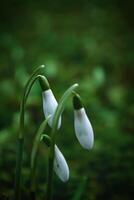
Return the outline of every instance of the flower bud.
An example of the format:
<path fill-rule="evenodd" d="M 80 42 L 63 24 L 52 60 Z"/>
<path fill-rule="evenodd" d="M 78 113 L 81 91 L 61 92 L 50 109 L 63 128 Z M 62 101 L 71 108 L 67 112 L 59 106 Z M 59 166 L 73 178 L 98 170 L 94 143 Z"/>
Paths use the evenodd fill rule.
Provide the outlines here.
<path fill-rule="evenodd" d="M 68 181 L 69 177 L 69 168 L 65 159 L 63 155 L 56 145 L 55 146 L 55 151 L 54 166 L 54 170 L 58 177 L 64 182 Z"/>
<path fill-rule="evenodd" d="M 54 148 L 55 153 L 54 158 L 54 170 L 57 176 L 64 182 L 66 182 L 69 178 L 69 168 L 65 159 L 63 155 L 57 146 L 56 144 Z M 52 146 L 51 145 L 51 139 L 48 135 L 44 134 L 41 137 L 41 141 L 43 141 L 46 145 L 48 147 Z"/>
<path fill-rule="evenodd" d="M 79 95 L 75 95 L 73 98 L 74 115 L 74 123 L 75 133 L 77 138 L 79 142 L 83 147 L 83 148 L 87 149 L 91 149 L 93 147 L 94 141 L 94 136 L 92 127 L 90 122 L 88 118 L 84 108 L 83 106 L 80 98 Z"/>
<path fill-rule="evenodd" d="M 51 89 L 50 88 L 49 84 L 47 80 L 44 76 L 40 76 L 39 78 L 39 82 L 41 86 L 42 90 L 43 104 L 43 111 L 46 119 L 50 114 L 51 116 L 48 121 L 49 126 L 52 127 L 53 117 L 55 113 L 56 109 L 58 105 L 58 104 Z M 58 122 L 58 129 L 60 128 L 61 124 L 61 115 Z"/>

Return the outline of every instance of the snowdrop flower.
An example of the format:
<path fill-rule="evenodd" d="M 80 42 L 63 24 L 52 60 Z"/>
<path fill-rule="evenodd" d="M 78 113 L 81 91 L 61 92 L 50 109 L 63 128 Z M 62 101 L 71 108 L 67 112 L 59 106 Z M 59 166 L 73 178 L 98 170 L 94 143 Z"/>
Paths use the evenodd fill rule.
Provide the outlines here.
<path fill-rule="evenodd" d="M 39 81 L 42 89 L 43 105 L 43 111 L 46 119 L 49 115 L 51 115 L 50 119 L 48 121 L 49 126 L 52 127 L 53 117 L 55 112 L 58 105 L 58 104 L 52 91 L 46 78 L 45 77 L 40 75 L 39 77 Z M 60 128 L 61 124 L 61 116 L 60 116 L 58 124 L 58 129 Z"/>
<path fill-rule="evenodd" d="M 54 170 L 57 176 L 64 182 L 68 181 L 69 177 L 69 168 L 65 159 L 63 155 L 57 146 L 56 144 L 55 146 L 55 150 L 54 148 L 55 153 L 54 162 Z M 51 145 L 51 139 L 48 135 L 44 134 L 41 136 L 41 140 L 43 140 L 43 141 L 46 145 L 46 146 L 50 147 Z"/>
<path fill-rule="evenodd" d="M 74 115 L 74 123 L 75 133 L 77 138 L 79 142 L 82 146 L 83 148 L 87 149 L 91 149 L 93 147 L 94 141 L 94 135 L 92 127 L 90 122 L 88 118 L 84 108 L 83 106 L 79 95 L 75 94 L 75 96 L 73 98 Z"/>
<path fill-rule="evenodd" d="M 55 146 L 55 151 L 54 166 L 54 170 L 58 177 L 64 182 L 68 181 L 69 177 L 69 168 L 65 159 L 63 155 L 56 145 Z"/>

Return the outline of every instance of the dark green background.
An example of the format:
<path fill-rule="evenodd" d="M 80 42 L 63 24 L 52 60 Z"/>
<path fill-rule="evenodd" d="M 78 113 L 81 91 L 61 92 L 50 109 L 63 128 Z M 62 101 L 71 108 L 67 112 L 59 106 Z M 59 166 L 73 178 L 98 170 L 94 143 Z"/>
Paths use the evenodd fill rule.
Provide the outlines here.
<path fill-rule="evenodd" d="M 78 92 L 80 93 L 88 115 L 91 121 L 95 135 L 95 144 L 93 150 L 89 151 L 84 150 L 78 143 L 74 134 L 73 121 L 73 112 L 71 100 L 68 103 L 62 119 L 62 127 L 59 132 L 57 142 L 67 161 L 70 168 L 70 180 L 65 184 L 60 181 L 55 175 L 54 178 L 54 199 L 59 200 L 106 200 L 128 200 L 132 199 L 134 184 L 134 140 L 133 136 L 134 128 L 134 97 L 133 93 L 134 55 L 134 20 L 133 4 L 131 0 L 126 1 L 116 0 L 111 1 L 101 0 L 83 0 L 73 1 L 69 0 L 43 1 L 36 1 L 28 0 L 20 1 L 13 0 L 1 2 L 0 9 L 0 113 L 0 199 L 13 194 L 16 148 L 16 140 L 18 132 L 19 112 L 20 101 L 24 85 L 30 74 L 34 68 L 42 64 L 46 65 L 44 73 L 49 80 L 52 89 L 57 99 L 59 99 L 63 92 L 73 83 L 78 82 L 80 86 Z M 28 199 L 29 191 L 29 160 L 34 137 L 36 130 L 43 119 L 41 90 L 38 83 L 34 87 L 30 95 L 26 111 L 25 143 L 25 147 L 23 167 L 23 197 Z M 37 176 L 37 193 L 38 199 L 43 199 L 45 193 L 46 181 L 47 149 L 41 144 L 39 152 L 39 158 Z M 46 132 L 49 134 L 51 128 L 48 127 Z"/>

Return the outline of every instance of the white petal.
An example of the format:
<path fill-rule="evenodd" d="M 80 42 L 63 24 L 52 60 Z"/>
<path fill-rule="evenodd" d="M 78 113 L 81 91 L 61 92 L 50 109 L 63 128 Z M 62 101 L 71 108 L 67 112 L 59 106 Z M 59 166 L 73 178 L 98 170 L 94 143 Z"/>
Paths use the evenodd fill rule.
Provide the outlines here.
<path fill-rule="evenodd" d="M 69 169 L 65 159 L 63 155 L 56 145 L 55 146 L 55 151 L 54 166 L 54 170 L 58 177 L 64 182 L 66 182 L 69 178 Z"/>
<path fill-rule="evenodd" d="M 94 140 L 94 136 L 92 127 L 90 122 L 88 118 L 84 108 L 80 108 L 82 109 L 76 110 L 74 112 L 74 124 L 76 136 L 81 145 L 86 149 L 91 149 L 93 146 Z"/>
<path fill-rule="evenodd" d="M 51 115 L 50 119 L 48 121 L 49 126 L 52 127 L 52 123 L 54 114 L 56 109 L 58 105 L 58 104 L 54 96 L 52 91 L 50 90 L 52 89 L 49 89 L 47 90 L 42 93 L 43 99 L 43 108 L 44 114 L 46 118 L 50 115 Z M 58 129 L 60 128 L 61 124 L 61 116 L 60 116 L 58 124 Z"/>

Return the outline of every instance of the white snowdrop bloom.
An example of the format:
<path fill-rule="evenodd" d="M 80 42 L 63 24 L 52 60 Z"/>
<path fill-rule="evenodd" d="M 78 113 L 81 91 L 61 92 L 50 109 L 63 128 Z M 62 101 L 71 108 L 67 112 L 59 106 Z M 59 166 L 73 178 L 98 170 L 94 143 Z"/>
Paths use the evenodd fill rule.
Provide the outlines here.
<path fill-rule="evenodd" d="M 43 101 L 43 109 L 45 117 L 46 118 L 50 115 L 51 115 L 50 119 L 48 121 L 49 126 L 52 127 L 53 117 L 55 112 L 58 105 L 58 104 L 55 98 L 51 89 L 49 89 L 47 90 L 43 92 L 42 91 Z M 58 129 L 60 128 L 61 124 L 61 116 L 60 116 L 58 124 Z"/>
<path fill-rule="evenodd" d="M 68 181 L 69 177 L 69 168 L 65 159 L 63 155 L 57 146 L 55 144 L 55 151 L 54 166 L 54 170 L 58 177 L 64 182 Z"/>
<path fill-rule="evenodd" d="M 46 118 L 51 115 L 51 116 L 48 121 L 49 126 L 52 127 L 53 117 L 55 112 L 58 105 L 58 104 L 54 95 L 51 89 L 50 88 L 49 84 L 47 80 L 44 76 L 40 76 L 40 77 L 39 81 L 42 88 L 43 105 L 43 110 L 45 117 Z M 61 124 L 61 115 L 58 122 L 58 129 L 60 128 Z"/>
<path fill-rule="evenodd" d="M 90 122 L 88 118 L 84 108 L 83 107 L 79 96 L 77 95 L 78 96 L 74 96 L 73 100 L 74 110 L 74 123 L 75 133 L 77 138 L 79 142 L 82 146 L 83 148 L 87 149 L 91 149 L 93 147 L 94 141 L 94 135 L 92 127 Z"/>
<path fill-rule="evenodd" d="M 57 146 L 58 145 L 55 145 L 54 152 L 55 156 L 54 154 L 54 170 L 57 176 L 64 182 L 66 182 L 69 178 L 69 168 L 65 159 L 63 155 Z M 51 138 L 47 135 L 43 134 L 41 138 L 41 140 L 47 145 L 45 146 L 51 147 Z"/>

